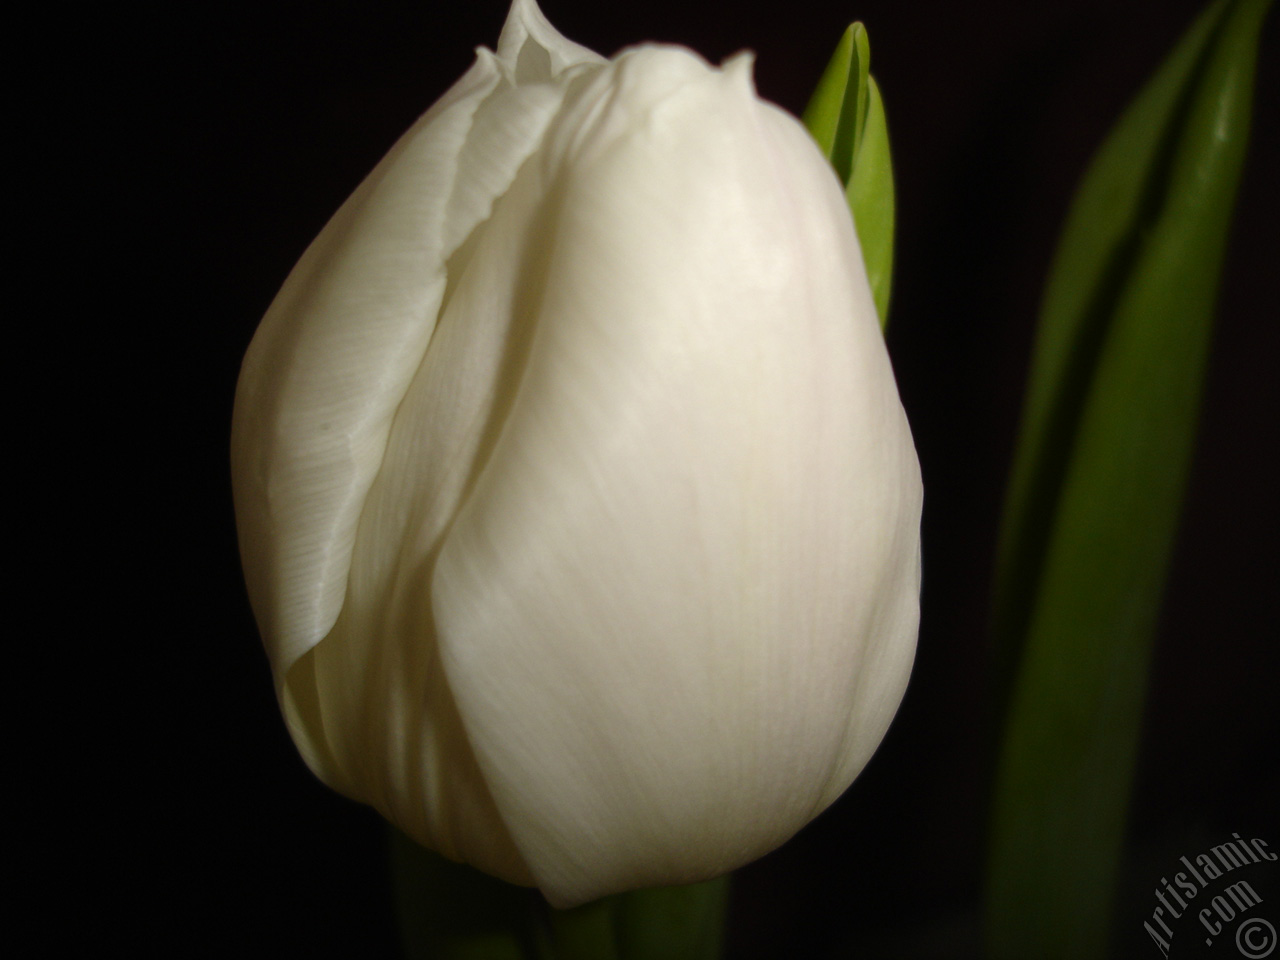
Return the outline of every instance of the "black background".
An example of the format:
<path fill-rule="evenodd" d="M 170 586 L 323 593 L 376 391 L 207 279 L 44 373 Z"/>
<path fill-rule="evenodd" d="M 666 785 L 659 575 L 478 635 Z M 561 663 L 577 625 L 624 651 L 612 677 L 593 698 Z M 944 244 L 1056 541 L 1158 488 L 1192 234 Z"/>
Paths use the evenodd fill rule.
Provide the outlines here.
<path fill-rule="evenodd" d="M 18 111 L 34 106 L 37 123 L 24 154 L 49 180 L 14 182 L 15 201 L 37 211 L 12 280 L 40 284 L 44 307 L 26 312 L 13 375 L 42 383 L 12 414 L 35 429 L 38 455 L 19 464 L 53 506 L 16 511 L 37 526 L 32 575 L 15 582 L 17 608 L 35 612 L 42 626 L 17 645 L 11 702 L 20 710 L 11 791 L 27 804 L 15 840 L 38 840 L 27 889 L 59 906 L 43 937 L 125 945 L 134 956 L 394 957 L 382 823 L 370 812 L 329 793 L 305 770 L 281 724 L 238 570 L 226 459 L 237 365 L 261 315 L 303 247 L 403 130 L 469 66 L 474 45 L 495 45 L 505 12 L 503 3 L 347 3 L 315 1 L 102 7 L 16 32 L 37 54 Z M 985 618 L 995 528 L 1017 417 L 1040 286 L 1073 185 L 1108 126 L 1201 6 L 1185 0 L 794 3 L 747 5 L 721 0 L 664 0 L 609 9 L 586 0 L 545 0 L 545 12 L 566 36 L 607 54 L 641 39 L 685 43 L 713 61 L 752 47 L 761 95 L 799 112 L 845 23 L 865 21 L 889 114 L 899 194 L 898 257 L 889 341 L 926 481 L 924 613 L 916 669 L 903 707 L 879 753 L 848 794 L 791 843 L 737 875 L 729 957 L 975 957 L 989 755 L 984 734 Z M 1155 656 L 1117 918 L 1118 956 L 1156 956 L 1142 931 L 1158 877 L 1177 860 L 1239 832 L 1279 844 L 1277 758 L 1277 416 L 1280 31 L 1272 15 L 1262 50 L 1253 144 L 1227 264 L 1199 448 Z"/>

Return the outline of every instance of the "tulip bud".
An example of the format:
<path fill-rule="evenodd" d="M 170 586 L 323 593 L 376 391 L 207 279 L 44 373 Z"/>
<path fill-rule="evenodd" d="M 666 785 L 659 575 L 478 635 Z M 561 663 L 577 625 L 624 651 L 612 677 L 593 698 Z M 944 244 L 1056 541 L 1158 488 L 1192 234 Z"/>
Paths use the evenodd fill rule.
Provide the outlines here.
<path fill-rule="evenodd" d="M 558 36 L 531 0 L 515 0 L 495 55 L 481 48 L 474 66 L 410 129 L 321 232 L 286 281 L 247 351 L 236 395 L 231 453 L 237 521 L 246 580 L 290 733 L 310 768 L 336 791 L 370 804 L 422 844 L 514 883 L 537 886 L 559 907 L 638 887 L 691 882 L 726 872 L 778 846 L 837 798 L 869 760 L 901 700 L 913 658 L 918 619 L 920 475 L 846 203 L 832 170 L 798 121 L 756 97 L 744 55 L 716 70 L 685 49 L 640 45 L 608 61 Z"/>

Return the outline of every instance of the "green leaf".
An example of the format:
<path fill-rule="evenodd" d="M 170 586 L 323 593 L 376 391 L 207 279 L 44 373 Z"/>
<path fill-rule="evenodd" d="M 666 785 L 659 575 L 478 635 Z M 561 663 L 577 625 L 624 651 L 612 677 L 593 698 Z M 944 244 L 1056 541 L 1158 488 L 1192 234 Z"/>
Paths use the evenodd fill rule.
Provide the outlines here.
<path fill-rule="evenodd" d="M 845 31 L 803 115 L 803 121 L 830 162 L 845 190 L 882 327 L 887 320 L 893 257 L 895 197 L 888 134 L 882 98 L 876 81 L 869 75 L 870 56 L 868 35 L 863 25 L 856 21 Z"/>
<path fill-rule="evenodd" d="M 895 220 L 895 192 L 888 133 L 883 104 L 878 85 L 873 77 L 869 77 L 869 106 L 853 174 L 846 187 L 846 196 L 853 214 L 866 269 L 882 327 L 887 323 L 892 273 Z"/>
<path fill-rule="evenodd" d="M 801 119 L 834 167 L 842 185 L 849 182 L 866 118 L 869 99 L 868 89 L 869 47 L 866 30 L 860 22 L 855 22 L 846 29 Z"/>
<path fill-rule="evenodd" d="M 1259 32 L 1270 0 L 1218 0 L 1199 18 L 1117 124 L 1095 157 L 1073 202 L 1046 290 L 1004 520 L 996 570 L 996 680 L 1007 693 L 1008 713 L 994 795 L 987 900 L 989 951 L 993 958 L 1103 957 L 1139 731 L 1152 638 L 1190 464 L 1219 274 L 1247 140 Z"/>

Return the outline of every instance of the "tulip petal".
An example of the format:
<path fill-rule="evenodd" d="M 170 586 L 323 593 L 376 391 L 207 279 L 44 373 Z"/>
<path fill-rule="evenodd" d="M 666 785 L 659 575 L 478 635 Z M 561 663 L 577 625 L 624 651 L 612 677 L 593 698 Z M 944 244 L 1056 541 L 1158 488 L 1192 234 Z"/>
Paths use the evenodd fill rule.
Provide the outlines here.
<path fill-rule="evenodd" d="M 900 699 L 912 661 L 918 611 L 920 482 L 916 458 L 864 276 L 852 222 L 826 162 L 797 122 L 754 98 L 746 59 L 715 72 L 684 51 L 639 47 L 601 72 L 554 124 L 537 164 L 526 166 L 494 214 L 509 220 L 510 247 L 498 250 L 496 227 L 480 238 L 450 307 L 490 323 L 505 310 L 511 332 L 509 396 L 494 404 L 465 501 L 440 550 L 430 594 L 440 658 L 480 770 L 513 841 L 551 903 L 562 907 L 628 888 L 699 880 L 731 869 L 779 845 L 841 793 L 876 748 Z M 515 274 L 517 295 L 478 280 Z"/>
<path fill-rule="evenodd" d="M 603 64 L 606 60 L 595 52 L 564 37 L 551 25 L 534 0 L 514 0 L 500 36 L 497 51 L 497 56 L 515 72 L 518 80 L 523 83 L 543 81 L 558 77 L 567 70 L 580 64 Z"/>
<path fill-rule="evenodd" d="M 517 882 L 530 882 L 477 773 L 436 655 L 428 605 L 414 606 L 412 598 L 429 594 L 429 564 L 395 564 L 388 542 L 430 556 L 461 495 L 458 467 L 474 455 L 473 419 L 492 393 L 494 373 L 461 364 L 441 344 L 462 334 L 472 355 L 500 358 L 503 343 L 464 328 L 442 338 L 437 326 L 494 205 L 538 145 L 578 72 L 600 59 L 564 41 L 548 52 L 562 74 L 558 82 L 517 83 L 512 64 L 482 49 L 472 70 L 405 135 L 312 244 L 272 305 L 247 355 L 238 387 L 233 436 L 233 478 L 246 581 L 271 659 L 290 731 L 311 768 L 333 788 L 376 807 L 422 842 Z M 535 21 L 523 46 L 552 41 Z M 407 485 L 419 509 L 407 515 L 400 504 Z"/>
<path fill-rule="evenodd" d="M 445 285 L 444 269 L 422 268 L 440 262 L 446 208 L 458 170 L 457 159 L 477 108 L 500 80 L 493 63 L 481 59 L 398 143 L 342 207 L 300 259 L 263 320 L 245 358 L 237 388 L 232 437 L 232 473 L 241 550 L 250 597 L 279 683 L 290 666 L 329 631 L 341 608 L 357 521 L 365 494 L 379 466 L 392 416 L 428 343 Z"/>
<path fill-rule="evenodd" d="M 329 632 L 341 609 L 356 527 L 366 494 L 379 467 L 393 415 L 427 347 L 446 288 L 445 262 L 479 223 L 539 141 L 543 127 L 565 93 L 565 85 L 516 86 L 514 61 L 547 60 L 556 76 L 577 65 L 600 63 L 600 56 L 557 35 L 531 0 L 516 0 L 504 31 L 500 56 L 479 49 L 476 64 L 400 140 L 347 201 L 303 255 L 264 318 L 246 356 L 238 384 L 232 441 L 233 480 L 242 557 L 251 599 L 279 685 L 296 660 Z"/>
<path fill-rule="evenodd" d="M 427 354 L 397 412 L 380 471 L 367 496 L 354 551 L 346 603 L 332 631 L 298 666 L 311 671 L 317 702 L 306 726 L 322 730 L 340 777 L 333 786 L 372 805 L 420 843 L 514 882 L 534 882 L 509 839 L 476 765 L 450 688 L 440 664 L 431 599 L 431 574 L 441 540 L 494 440 L 491 424 L 502 417 L 521 356 L 522 330 L 516 321 L 527 311 L 524 259 L 541 248 L 536 233 L 525 226 L 536 200 L 525 176 L 504 193 L 490 221 L 467 242 L 451 269 L 451 288 Z M 290 689 L 303 689 L 306 679 L 296 668 Z"/>

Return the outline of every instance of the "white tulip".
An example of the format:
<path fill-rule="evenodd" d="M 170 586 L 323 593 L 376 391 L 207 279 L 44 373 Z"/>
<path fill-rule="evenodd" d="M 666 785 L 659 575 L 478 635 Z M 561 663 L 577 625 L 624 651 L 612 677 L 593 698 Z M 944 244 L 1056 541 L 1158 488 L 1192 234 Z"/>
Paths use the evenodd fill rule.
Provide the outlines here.
<path fill-rule="evenodd" d="M 536 885 L 559 907 L 627 889 L 694 881 L 726 872 L 780 845 L 839 796 L 872 756 L 901 700 L 913 660 L 918 618 L 921 478 L 848 211 L 834 173 L 797 120 L 755 96 L 746 55 L 714 69 L 686 49 L 641 45 L 608 61 L 558 35 L 531 0 L 515 0 L 495 55 L 481 48 L 474 66 L 410 129 L 327 225 L 289 276 L 251 343 L 238 384 L 233 429 L 233 483 L 244 572 L 288 727 L 309 767 L 336 791 L 370 804 L 422 844 L 517 884 Z"/>

